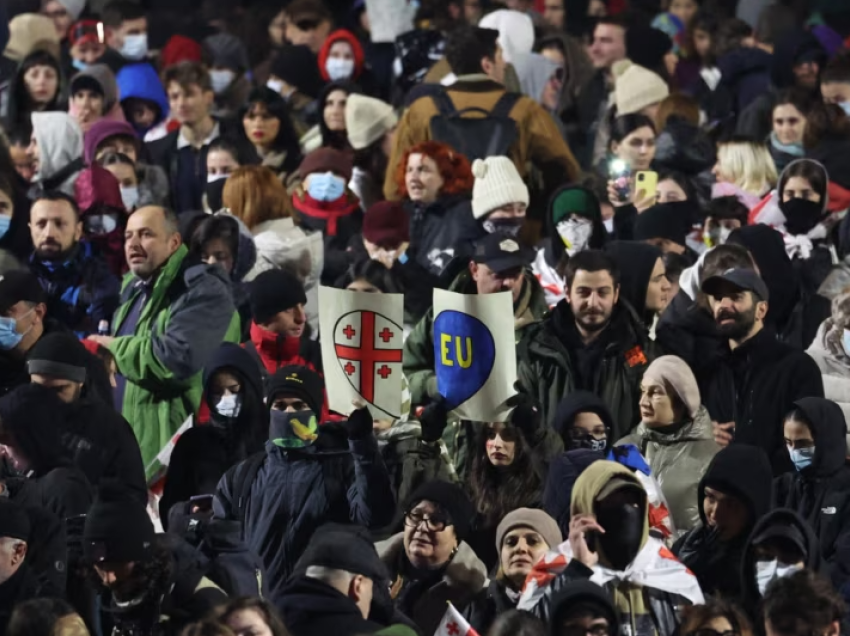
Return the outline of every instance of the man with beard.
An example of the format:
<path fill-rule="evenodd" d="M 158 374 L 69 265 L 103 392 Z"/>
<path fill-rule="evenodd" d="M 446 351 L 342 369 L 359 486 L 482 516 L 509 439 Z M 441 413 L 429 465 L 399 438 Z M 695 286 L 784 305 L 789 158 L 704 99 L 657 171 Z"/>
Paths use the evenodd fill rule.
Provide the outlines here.
<path fill-rule="evenodd" d="M 728 340 L 722 357 L 702 381 L 701 394 L 713 421 L 715 441 L 723 447 L 733 442 L 759 446 L 769 455 L 775 475 L 792 470 L 788 453 L 784 447 L 782 424 L 785 414 L 792 410 L 796 401 L 804 397 L 823 397 L 823 384 L 817 365 L 807 354 L 777 340 L 776 335 L 764 322 L 768 309 L 768 288 L 756 272 L 749 269 L 731 269 L 703 281 L 701 289 L 707 296 L 719 333 Z"/>
<path fill-rule="evenodd" d="M 108 324 L 119 303 L 120 281 L 111 273 L 105 261 L 95 254 L 91 244 L 81 239 L 83 231 L 79 207 L 74 199 L 59 191 L 43 193 L 33 204 L 30 215 L 31 238 L 35 249 L 29 260 L 29 265 L 47 295 L 47 309 L 49 314 L 82 337 L 97 332 L 99 324 L 104 321 Z"/>
<path fill-rule="evenodd" d="M 562 397 L 578 390 L 586 390 L 600 397 L 611 412 L 614 426 L 609 438 L 616 441 L 631 431 L 640 421 L 639 409 L 640 385 L 644 370 L 655 357 L 656 350 L 642 322 L 628 302 L 620 298 L 620 271 L 611 257 L 598 250 L 585 250 L 570 257 L 565 274 L 566 284 L 565 297 L 545 319 L 529 327 L 518 347 L 518 388 L 539 402 L 543 421 L 551 424 Z"/>

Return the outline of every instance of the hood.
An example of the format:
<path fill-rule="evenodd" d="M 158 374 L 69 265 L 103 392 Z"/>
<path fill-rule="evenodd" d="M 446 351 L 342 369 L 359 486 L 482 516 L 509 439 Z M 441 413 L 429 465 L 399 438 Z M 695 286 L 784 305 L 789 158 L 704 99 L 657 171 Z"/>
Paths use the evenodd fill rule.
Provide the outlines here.
<path fill-rule="evenodd" d="M 611 432 L 615 429 L 613 419 L 607 406 L 603 400 L 589 391 L 578 390 L 572 392 L 560 401 L 551 424 L 552 428 L 564 439 L 572 428 L 575 417 L 582 412 L 589 412 L 596 413 Z"/>
<path fill-rule="evenodd" d="M 115 104 L 118 98 L 118 90 L 115 76 L 111 69 L 105 64 L 94 64 L 86 69 L 77 73 L 72 79 L 70 85 L 70 92 L 72 96 L 77 90 L 90 86 L 95 85 L 104 96 L 104 113 L 108 112 Z"/>
<path fill-rule="evenodd" d="M 721 72 L 723 84 L 734 84 L 746 75 L 753 73 L 769 73 L 774 58 L 769 53 L 761 49 L 753 47 L 739 47 L 720 57 L 717 61 L 717 66 Z"/>
<path fill-rule="evenodd" d="M 338 29 L 328 35 L 318 55 L 318 65 L 321 76 L 325 81 L 330 81 L 330 77 L 325 67 L 332 45 L 338 41 L 345 41 L 351 46 L 354 57 L 354 69 L 351 81 L 357 80 L 364 70 L 365 58 L 363 49 L 359 41 L 355 35 L 349 31 L 344 29 Z"/>
<path fill-rule="evenodd" d="M 826 53 L 816 36 L 809 32 L 802 29 L 794 29 L 783 34 L 775 44 L 771 69 L 771 78 L 774 86 L 780 89 L 791 87 L 795 85 L 795 79 L 792 68 L 800 61 L 805 59 L 817 61 L 822 70 L 827 60 Z"/>
<path fill-rule="evenodd" d="M 804 413 L 811 424 L 813 436 L 815 443 L 815 453 L 812 465 L 803 471 L 804 474 L 822 478 L 826 478 L 836 473 L 845 466 L 846 446 L 845 438 L 847 426 L 841 407 L 833 401 L 821 398 L 811 397 L 798 400 L 793 404 Z"/>
<path fill-rule="evenodd" d="M 565 537 L 569 535 L 569 527 L 571 516 L 570 510 L 573 490 L 576 480 L 583 471 L 594 462 L 605 459 L 605 453 L 588 449 L 581 448 L 564 452 L 553 458 L 549 468 L 543 496 L 543 509 L 556 520 Z"/>
<path fill-rule="evenodd" d="M 713 458 L 698 486 L 699 515 L 703 525 L 708 526 L 703 507 L 706 486 L 737 497 L 747 506 L 751 516 L 750 528 L 768 511 L 771 500 L 773 472 L 766 453 L 760 448 L 742 444 L 734 444 L 720 450 Z"/>
<path fill-rule="evenodd" d="M 620 293 L 636 311 L 639 316 L 643 318 L 647 311 L 645 306 L 647 291 L 652 272 L 658 259 L 663 257 L 660 249 L 651 245 L 635 241 L 615 241 L 606 245 L 605 250 L 617 264 L 620 270 Z"/>
<path fill-rule="evenodd" d="M 91 126 L 84 136 L 84 148 L 85 152 L 84 159 L 87 164 L 94 163 L 97 149 L 105 140 L 111 137 L 120 135 L 138 139 L 137 134 L 133 126 L 125 121 L 115 121 L 102 119 Z"/>
<path fill-rule="evenodd" d="M 807 164 L 817 171 L 821 172 L 823 176 L 823 182 L 828 185 L 823 190 L 817 193 L 821 196 L 821 213 L 827 213 L 829 204 L 829 194 L 828 190 L 829 178 L 829 173 L 822 163 L 813 159 L 806 158 L 797 159 L 789 163 L 782 172 L 777 183 L 777 191 L 779 195 L 779 206 L 781 210 L 783 206 L 781 199 L 781 195 L 788 179 L 791 168 L 802 164 Z"/>
<path fill-rule="evenodd" d="M 850 142 L 845 138 L 838 138 L 822 140 L 816 147 L 807 150 L 807 158 L 819 162 L 829 174 L 832 181 L 829 183 L 835 183 L 845 190 L 850 189 L 850 175 L 845 167 L 850 164 Z"/>
<path fill-rule="evenodd" d="M 553 262 L 557 264 L 566 253 L 566 248 L 557 231 L 557 222 L 567 214 L 578 214 L 590 219 L 593 224 L 593 230 L 589 244 L 589 248 L 596 249 L 602 248 L 607 240 L 607 233 L 602 219 L 600 205 L 597 197 L 590 189 L 579 186 L 563 186 L 555 191 L 549 201 L 546 225 L 551 242 L 554 257 Z"/>
<path fill-rule="evenodd" d="M 252 386 L 258 395 L 263 396 L 263 383 L 258 364 L 251 354 L 237 344 L 224 342 L 214 351 L 211 358 L 203 370 L 203 385 L 205 394 L 210 382 L 217 371 L 224 368 L 235 370 L 243 380 Z"/>
<path fill-rule="evenodd" d="M 529 97 L 536 102 L 541 103 L 543 92 L 548 82 L 559 68 L 558 64 L 538 53 L 518 53 L 511 63 L 518 76 L 522 93 Z"/>
<path fill-rule="evenodd" d="M 503 51 L 504 61 L 512 63 L 516 56 L 525 53 L 531 53 L 535 38 L 533 22 L 528 15 L 519 11 L 504 9 L 500 9 L 485 15 L 479 22 L 478 27 L 491 29 L 499 31 L 498 43 Z"/>
<path fill-rule="evenodd" d="M 253 236 L 245 224 L 237 217 L 225 212 L 216 214 L 233 220 L 236 224 L 239 230 L 237 251 L 231 276 L 232 282 L 241 282 L 254 266 L 257 261 L 257 248 L 255 244 Z"/>
<path fill-rule="evenodd" d="M 696 263 L 692 266 L 683 270 L 679 280 L 680 292 L 683 292 L 694 302 L 700 289 L 700 279 L 706 256 L 712 250 L 707 250 L 700 255 Z"/>
<path fill-rule="evenodd" d="M 112 173 L 95 163 L 82 170 L 74 186 L 76 200 L 83 216 L 89 212 L 100 212 L 100 206 L 105 205 L 125 213 L 126 211 L 121 195 L 119 182 Z"/>
<path fill-rule="evenodd" d="M 317 285 L 323 268 L 324 260 L 324 244 L 321 232 L 306 232 L 295 224 L 291 217 L 264 222 L 253 229 L 257 256 L 257 269 L 291 269 L 304 281 L 305 288 L 309 289 Z"/>
<path fill-rule="evenodd" d="M 38 144 L 40 165 L 37 179 L 41 181 L 48 179 L 74 161 L 83 157 L 84 148 L 82 131 L 76 121 L 68 113 L 55 112 L 32 112 L 33 133 Z"/>
<path fill-rule="evenodd" d="M 590 603 L 604 613 L 609 625 L 609 633 L 616 634 L 620 633 L 619 613 L 617 612 L 611 599 L 611 592 L 585 578 L 568 582 L 557 592 L 551 597 L 550 608 L 549 632 L 551 636 L 557 636 L 561 633 L 560 628 L 563 613 L 580 603 L 585 602 Z"/>
<path fill-rule="evenodd" d="M 121 101 L 132 97 L 152 101 L 160 107 L 160 117 L 154 122 L 153 126 L 157 125 L 167 118 L 169 111 L 169 104 L 165 90 L 155 69 L 148 63 L 126 65 L 117 73 L 116 80 Z"/>

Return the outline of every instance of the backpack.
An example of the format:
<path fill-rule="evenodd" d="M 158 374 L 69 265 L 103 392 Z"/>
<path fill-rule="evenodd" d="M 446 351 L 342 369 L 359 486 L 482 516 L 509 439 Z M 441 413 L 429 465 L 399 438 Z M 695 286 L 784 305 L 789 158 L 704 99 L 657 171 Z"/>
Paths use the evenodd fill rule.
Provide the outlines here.
<path fill-rule="evenodd" d="M 439 112 L 431 118 L 429 125 L 431 139 L 447 144 L 460 153 L 464 154 L 471 162 L 491 156 L 508 156 L 511 146 L 517 141 L 519 134 L 517 122 L 508 116 L 521 95 L 506 91 L 499 99 L 490 112 L 478 107 L 469 107 L 458 111 L 446 91 L 440 91 L 431 96 Z M 485 117 L 465 117 L 464 114 L 473 112 L 483 113 Z"/>

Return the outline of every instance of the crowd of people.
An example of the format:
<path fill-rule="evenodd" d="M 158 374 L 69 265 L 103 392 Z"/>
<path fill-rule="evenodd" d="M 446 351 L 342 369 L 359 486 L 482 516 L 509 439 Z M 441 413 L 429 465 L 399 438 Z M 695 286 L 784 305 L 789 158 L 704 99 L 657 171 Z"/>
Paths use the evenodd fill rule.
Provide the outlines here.
<path fill-rule="evenodd" d="M 838 636 L 850 631 L 850 22 L 845 0 L 1 0 L 0 16 L 0 636 L 755 636 Z M 404 297 L 401 416 L 382 420 L 363 396 L 342 413 L 331 408 L 321 341 L 319 291 L 320 287 Z M 504 422 L 461 419 L 440 381 L 433 292 L 511 295 L 517 377 Z"/>

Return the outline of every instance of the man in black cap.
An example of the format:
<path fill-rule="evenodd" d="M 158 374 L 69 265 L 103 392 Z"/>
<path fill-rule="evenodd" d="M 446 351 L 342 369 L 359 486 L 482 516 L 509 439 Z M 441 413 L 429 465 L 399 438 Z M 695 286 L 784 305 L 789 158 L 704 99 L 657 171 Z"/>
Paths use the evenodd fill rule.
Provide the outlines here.
<path fill-rule="evenodd" d="M 231 468 L 220 480 L 214 502 L 214 517 L 242 521 L 244 541 L 262 559 L 268 579 L 271 602 L 279 608 L 285 582 L 305 549 L 315 528 L 326 522 L 356 522 L 375 529 L 391 522 L 395 509 L 395 500 L 389 475 L 381 457 L 373 431 L 373 419 L 366 407 L 356 408 L 345 423 L 326 422 L 321 425 L 324 400 L 324 382 L 318 374 L 306 367 L 290 366 L 278 370 L 268 382 L 269 438 L 265 452 L 255 455 Z"/>
<path fill-rule="evenodd" d="M 329 524 L 317 530 L 296 566 L 295 575 L 291 578 L 282 592 L 281 601 L 277 606 L 292 636 L 310 636 L 328 634 L 336 636 L 351 636 L 374 633 L 385 626 L 369 620 L 373 597 L 379 586 L 388 584 L 388 574 L 365 530 L 352 526 Z"/>
<path fill-rule="evenodd" d="M 134 493 L 140 502 L 147 504 L 147 488 L 140 450 L 134 434 L 128 423 L 111 405 L 103 403 L 94 392 L 86 390 L 91 382 L 88 372 L 91 361 L 103 367 L 71 333 L 54 333 L 45 336 L 31 349 L 27 365 L 32 382 L 53 389 L 66 405 L 65 414 L 66 429 L 61 438 L 62 445 L 71 453 L 74 462 L 85 474 L 90 484 L 97 487 L 104 478 L 118 480 Z"/>
<path fill-rule="evenodd" d="M 766 285 L 754 270 L 737 268 L 708 278 L 702 282 L 701 289 L 706 295 L 719 332 L 727 340 L 721 360 L 698 379 L 702 399 L 713 420 L 715 441 L 724 447 L 733 442 L 760 446 L 770 456 L 775 475 L 793 469 L 783 441 L 781 423 L 796 401 L 805 397 L 823 397 L 822 377 L 816 364 L 806 353 L 776 340 L 776 334 L 763 322 L 769 310 L 769 293 Z"/>
<path fill-rule="evenodd" d="M 28 383 L 29 379 L 25 365 L 26 355 L 44 333 L 63 330 L 57 321 L 46 318 L 46 297 L 36 277 L 27 270 L 12 270 L 0 276 L 0 394 L 5 393 L 18 385 Z"/>
<path fill-rule="evenodd" d="M 31 529 L 31 520 L 25 507 L 4 497 L 0 501 L 0 633 L 5 633 L 6 626 L 16 604 L 43 595 L 39 583 L 26 558 Z"/>
<path fill-rule="evenodd" d="M 284 270 L 274 269 L 263 272 L 254 279 L 250 286 L 250 303 L 253 320 L 250 326 L 250 340 L 245 344 L 246 350 L 255 357 L 265 381 L 280 368 L 292 365 L 304 366 L 321 373 L 321 351 L 319 345 L 309 337 L 305 307 L 307 299 L 303 283 L 294 275 Z"/>
<path fill-rule="evenodd" d="M 478 244 L 469 263 L 468 269 L 460 273 L 449 287 L 449 291 L 468 294 L 483 294 L 510 292 L 513 299 L 515 335 L 518 343 L 528 325 L 542 318 L 548 309 L 544 293 L 539 283 L 528 268 L 534 257 L 534 252 L 524 247 L 516 240 L 498 233 L 486 235 Z M 420 320 L 405 342 L 403 368 L 410 384 L 412 405 L 424 404 L 438 396 L 434 359 L 433 332 L 434 311 L 430 311 Z"/>
<path fill-rule="evenodd" d="M 619 617 L 609 595 L 603 587 L 586 580 L 573 580 L 568 583 L 553 597 L 549 630 L 549 636 L 568 636 L 591 633 L 597 636 L 617 636 L 621 633 Z"/>

